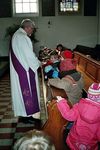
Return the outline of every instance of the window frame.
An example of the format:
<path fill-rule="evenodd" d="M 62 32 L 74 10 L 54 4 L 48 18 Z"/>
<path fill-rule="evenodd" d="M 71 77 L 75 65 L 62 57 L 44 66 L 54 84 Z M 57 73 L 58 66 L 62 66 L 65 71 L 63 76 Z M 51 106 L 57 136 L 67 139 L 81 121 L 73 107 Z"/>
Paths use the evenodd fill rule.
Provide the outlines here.
<path fill-rule="evenodd" d="M 16 13 L 16 0 L 13 0 L 13 17 L 34 17 L 32 16 L 36 17 L 34 16 L 39 16 L 39 0 L 37 0 L 37 6 L 38 10 L 35 14 L 35 12 L 23 13 L 25 12 L 20 13 Z"/>

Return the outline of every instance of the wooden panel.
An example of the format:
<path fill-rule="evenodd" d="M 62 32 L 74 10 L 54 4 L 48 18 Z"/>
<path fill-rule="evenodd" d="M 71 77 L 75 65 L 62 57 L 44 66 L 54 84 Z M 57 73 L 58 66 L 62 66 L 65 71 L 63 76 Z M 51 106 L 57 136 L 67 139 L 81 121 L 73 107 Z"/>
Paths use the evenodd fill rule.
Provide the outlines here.
<path fill-rule="evenodd" d="M 0 18 L 9 17 L 13 16 L 12 15 L 12 0 L 1 0 L 0 3 Z"/>
<path fill-rule="evenodd" d="M 73 52 L 75 53 L 75 57 L 79 58 L 78 57 L 78 54 L 80 58 L 78 63 L 79 65 L 80 70 L 84 71 L 87 75 L 91 77 L 95 82 L 100 82 L 100 61 L 97 61 L 91 58 L 92 57 L 87 57 L 87 55 L 82 54 L 78 52 Z"/>
<path fill-rule="evenodd" d="M 96 16 L 97 8 L 97 0 L 84 0 L 84 16 Z"/>
<path fill-rule="evenodd" d="M 42 16 L 55 16 L 55 0 L 42 0 Z"/>
<path fill-rule="evenodd" d="M 78 65 L 79 63 L 80 56 L 78 54 L 74 53 L 74 58 L 76 61 Z"/>
<path fill-rule="evenodd" d="M 85 71 L 86 65 L 86 59 L 85 59 L 82 57 L 80 57 L 79 64 L 80 69 L 83 71 Z"/>
<path fill-rule="evenodd" d="M 88 62 L 86 68 L 86 73 L 88 73 L 92 78 L 96 79 L 97 73 L 97 67 L 92 63 Z"/>
<path fill-rule="evenodd" d="M 60 89 L 52 86 L 50 87 L 51 89 L 52 97 L 60 96 L 64 98 L 67 98 L 67 96 L 64 90 L 62 89 Z"/>
<path fill-rule="evenodd" d="M 100 67 L 98 70 L 97 81 L 99 81 L 100 83 Z"/>
<path fill-rule="evenodd" d="M 48 119 L 44 125 L 42 129 L 43 131 L 47 133 L 47 134 L 51 136 L 53 142 L 56 148 L 56 150 L 67 150 L 67 148 L 64 143 L 63 138 L 63 134 L 64 126 L 69 122 L 63 118 L 59 110 L 58 109 L 56 100 L 53 99 L 50 103 L 49 101 L 47 108 L 48 106 Z"/>

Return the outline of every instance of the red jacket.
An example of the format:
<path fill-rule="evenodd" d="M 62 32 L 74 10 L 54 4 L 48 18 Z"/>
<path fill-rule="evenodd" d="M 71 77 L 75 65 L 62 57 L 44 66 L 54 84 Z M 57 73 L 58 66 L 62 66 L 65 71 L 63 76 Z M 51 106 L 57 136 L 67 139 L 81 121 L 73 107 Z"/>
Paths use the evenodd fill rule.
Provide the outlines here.
<path fill-rule="evenodd" d="M 58 108 L 64 118 L 70 121 L 74 121 L 74 124 L 69 133 L 67 138 L 66 141 L 69 146 L 71 150 L 98 150 L 98 142 L 100 142 L 100 103 L 95 102 L 88 99 L 82 99 L 70 109 L 69 105 L 68 105 L 66 100 L 64 99 L 57 103 Z"/>
<path fill-rule="evenodd" d="M 67 71 L 71 70 L 76 69 L 76 61 L 73 59 L 68 59 L 70 58 L 62 60 L 61 59 L 60 66 L 60 71 Z"/>

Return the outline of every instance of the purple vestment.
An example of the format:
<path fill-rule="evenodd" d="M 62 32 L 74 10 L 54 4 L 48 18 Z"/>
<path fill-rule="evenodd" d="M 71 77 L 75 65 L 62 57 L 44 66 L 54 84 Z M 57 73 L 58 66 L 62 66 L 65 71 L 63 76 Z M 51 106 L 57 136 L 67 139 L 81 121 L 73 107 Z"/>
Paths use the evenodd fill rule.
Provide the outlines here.
<path fill-rule="evenodd" d="M 10 54 L 11 52 L 11 57 L 12 63 L 18 75 L 19 79 L 20 86 L 22 94 L 23 100 L 25 107 L 26 113 L 27 115 L 31 115 L 36 113 L 40 111 L 38 100 L 37 89 L 36 87 L 35 74 L 31 68 L 30 67 L 28 72 L 29 74 L 29 82 L 28 80 L 27 73 L 26 71 L 21 64 L 15 55 L 12 49 L 11 48 Z M 30 81 L 30 86 L 29 84 Z"/>

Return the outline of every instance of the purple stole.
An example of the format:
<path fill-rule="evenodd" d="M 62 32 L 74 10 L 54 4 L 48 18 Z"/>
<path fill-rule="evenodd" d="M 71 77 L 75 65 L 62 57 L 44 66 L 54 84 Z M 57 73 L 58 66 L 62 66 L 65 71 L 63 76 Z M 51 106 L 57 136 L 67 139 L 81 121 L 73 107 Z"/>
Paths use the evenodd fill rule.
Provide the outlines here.
<path fill-rule="evenodd" d="M 30 67 L 28 72 L 29 72 L 30 87 L 29 84 L 26 71 L 21 64 L 15 55 L 12 49 L 11 48 L 10 54 L 11 52 L 11 59 L 14 67 L 18 75 L 19 79 L 20 86 L 22 94 L 25 107 L 26 111 L 27 116 L 28 115 L 31 115 L 40 111 L 38 100 L 37 91 L 36 87 L 35 74 Z"/>

